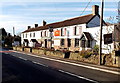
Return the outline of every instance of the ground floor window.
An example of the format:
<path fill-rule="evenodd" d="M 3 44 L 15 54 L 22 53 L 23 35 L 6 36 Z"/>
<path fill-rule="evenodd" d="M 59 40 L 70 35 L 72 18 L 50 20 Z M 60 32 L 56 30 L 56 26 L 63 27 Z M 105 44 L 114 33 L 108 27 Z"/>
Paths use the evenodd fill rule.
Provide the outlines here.
<path fill-rule="evenodd" d="M 64 43 L 64 39 L 61 39 L 61 44 L 63 47 Z"/>
<path fill-rule="evenodd" d="M 68 47 L 72 46 L 71 45 L 71 39 L 68 39 Z"/>
<path fill-rule="evenodd" d="M 76 38 L 75 41 L 75 47 L 78 47 L 79 45 L 79 39 Z"/>

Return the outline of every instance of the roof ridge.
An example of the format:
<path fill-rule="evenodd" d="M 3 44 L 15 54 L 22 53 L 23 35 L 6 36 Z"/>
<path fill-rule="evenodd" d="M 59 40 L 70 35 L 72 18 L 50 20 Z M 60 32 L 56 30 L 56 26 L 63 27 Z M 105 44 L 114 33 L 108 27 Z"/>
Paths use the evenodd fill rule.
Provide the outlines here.
<path fill-rule="evenodd" d="M 47 24 L 47 25 L 59 23 L 64 22 L 70 20 L 76 19 L 82 17 L 91 15 L 95 16 L 92 14 L 86 14 L 88 15 L 84 15 L 71 18 L 61 21 L 53 23 L 51 23 Z"/>
<path fill-rule="evenodd" d="M 29 32 L 34 31 L 47 29 L 47 27 L 51 27 L 56 28 L 62 27 L 69 26 L 77 24 L 87 23 L 91 18 L 95 16 L 95 14 L 89 14 L 85 15 L 72 18 L 65 20 L 57 22 L 47 24 L 44 26 L 37 26 L 39 27 L 29 29 L 24 31 L 23 34 L 25 32 Z"/>

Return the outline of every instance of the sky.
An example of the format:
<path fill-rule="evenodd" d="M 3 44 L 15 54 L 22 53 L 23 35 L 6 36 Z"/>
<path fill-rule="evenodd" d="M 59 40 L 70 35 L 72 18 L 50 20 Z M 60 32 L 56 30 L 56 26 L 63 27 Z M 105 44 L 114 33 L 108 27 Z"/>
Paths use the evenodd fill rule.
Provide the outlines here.
<path fill-rule="evenodd" d="M 1 0 L 0 7 L 0 28 L 5 28 L 6 31 L 12 34 L 13 30 L 13 27 L 15 27 L 15 34 L 18 34 L 22 32 L 27 29 L 27 25 L 28 26 L 34 27 L 34 24 L 39 24 L 40 27 L 42 25 L 42 21 L 44 20 L 48 23 L 47 24 L 61 21 L 72 18 L 92 13 L 92 5 L 99 5 L 101 8 L 101 0 Z M 104 13 L 104 20 L 108 22 L 115 23 L 117 22 L 116 16 L 118 16 L 117 10 L 118 8 L 118 1 L 120 0 L 105 0 Z M 87 8 L 83 13 L 83 11 L 89 2 L 90 1 L 91 1 Z"/>

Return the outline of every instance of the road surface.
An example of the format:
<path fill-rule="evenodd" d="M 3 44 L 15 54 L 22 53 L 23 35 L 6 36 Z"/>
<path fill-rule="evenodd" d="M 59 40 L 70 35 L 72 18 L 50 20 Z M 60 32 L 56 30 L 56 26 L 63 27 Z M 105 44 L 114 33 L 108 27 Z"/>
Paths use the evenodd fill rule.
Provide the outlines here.
<path fill-rule="evenodd" d="M 79 65 L 74 65 L 77 63 L 72 64 L 71 62 L 69 63 L 66 61 L 65 61 L 58 59 L 51 59 L 44 56 L 39 57 L 31 56 L 31 54 L 26 54 L 10 51 L 3 51 L 1 57 L 2 55 L 3 76 L 3 82 L 11 82 L 11 81 L 16 83 L 27 82 L 49 82 L 51 83 L 56 82 L 54 83 L 63 82 L 73 83 L 77 82 L 79 83 L 102 82 L 119 82 L 120 80 L 120 75 L 116 73 L 119 72 L 117 69 L 113 71 L 114 70 L 109 69 L 106 71 L 104 70 L 107 70 L 105 66 L 104 69 L 100 68 L 98 70 L 96 66 L 94 69 L 89 65 L 91 64 L 87 65 L 87 64 L 85 65 L 81 63 L 81 65 L 79 62 Z M 5 74 L 9 73 L 8 74 L 8 75 Z M 82 66 L 83 65 L 85 66 Z"/>

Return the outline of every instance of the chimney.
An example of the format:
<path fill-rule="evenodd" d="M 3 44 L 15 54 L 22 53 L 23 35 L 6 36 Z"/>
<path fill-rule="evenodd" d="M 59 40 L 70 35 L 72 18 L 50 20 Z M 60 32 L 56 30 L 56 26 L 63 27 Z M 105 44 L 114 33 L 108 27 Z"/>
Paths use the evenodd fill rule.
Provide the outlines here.
<path fill-rule="evenodd" d="M 94 15 L 99 14 L 99 6 L 97 5 L 93 5 L 92 8 L 92 14 Z"/>
<path fill-rule="evenodd" d="M 38 27 L 38 24 L 35 24 L 35 28 Z"/>
<path fill-rule="evenodd" d="M 32 26 L 28 26 L 28 29 L 32 28 L 30 27 Z"/>
<path fill-rule="evenodd" d="M 46 25 L 46 21 L 43 20 L 43 26 L 45 26 Z"/>

